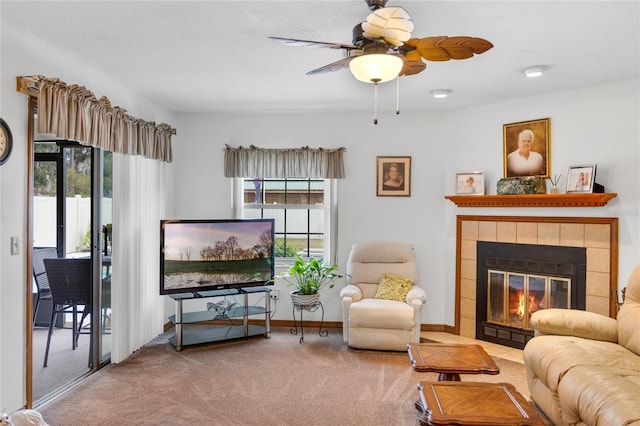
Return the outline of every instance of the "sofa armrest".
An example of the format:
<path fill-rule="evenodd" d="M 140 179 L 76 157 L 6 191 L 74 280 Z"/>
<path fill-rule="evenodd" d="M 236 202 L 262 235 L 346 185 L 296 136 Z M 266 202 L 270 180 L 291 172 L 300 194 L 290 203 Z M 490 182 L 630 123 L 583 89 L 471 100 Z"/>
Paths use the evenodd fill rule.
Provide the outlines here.
<path fill-rule="evenodd" d="M 534 312 L 531 317 L 530 324 L 534 330 L 536 335 L 562 335 L 579 337 L 594 340 L 606 341 L 617 343 L 617 320 L 596 313 L 572 309 L 558 309 L 552 308 Z"/>
<path fill-rule="evenodd" d="M 342 299 L 346 297 L 350 297 L 354 303 L 355 302 L 361 300 L 363 296 L 362 297 L 362 292 L 360 288 L 355 285 L 351 284 L 348 284 L 348 285 L 341 289 L 339 296 Z"/>
<path fill-rule="evenodd" d="M 427 300 L 425 291 L 420 287 L 416 286 L 412 286 L 406 296 L 406 303 L 410 305 L 414 304 L 413 303 L 413 300 L 417 300 L 421 302 L 421 304 L 425 304 Z"/>

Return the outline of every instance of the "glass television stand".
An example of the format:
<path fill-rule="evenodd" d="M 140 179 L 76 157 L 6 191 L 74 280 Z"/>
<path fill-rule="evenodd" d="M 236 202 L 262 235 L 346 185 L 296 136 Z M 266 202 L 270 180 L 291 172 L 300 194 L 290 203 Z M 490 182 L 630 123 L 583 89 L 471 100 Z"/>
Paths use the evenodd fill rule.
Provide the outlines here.
<path fill-rule="evenodd" d="M 175 314 L 170 316 L 169 320 L 174 324 L 175 334 L 169 340 L 175 347 L 176 351 L 181 351 L 183 346 L 262 335 L 269 338 L 271 332 L 270 319 L 270 288 L 261 286 L 259 287 L 251 287 L 173 294 L 169 296 L 175 301 Z M 188 300 L 223 297 L 226 302 L 226 296 L 241 296 L 242 303 L 225 304 L 221 303 L 208 303 L 208 309 L 204 311 L 183 312 L 183 301 Z M 263 293 L 264 306 L 249 305 L 249 295 Z M 249 324 L 249 316 L 264 315 L 264 325 Z"/>

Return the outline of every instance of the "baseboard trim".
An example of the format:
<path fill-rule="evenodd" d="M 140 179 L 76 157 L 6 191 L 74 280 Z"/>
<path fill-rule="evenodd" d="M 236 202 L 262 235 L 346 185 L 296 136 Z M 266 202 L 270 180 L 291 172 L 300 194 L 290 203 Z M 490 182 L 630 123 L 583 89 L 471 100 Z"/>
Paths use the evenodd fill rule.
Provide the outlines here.
<path fill-rule="evenodd" d="M 444 332 L 456 335 L 454 326 L 443 324 L 421 324 L 421 332 Z M 304 327 L 319 328 L 321 324 L 323 328 L 329 328 L 333 329 L 338 328 L 342 328 L 343 325 L 341 321 L 324 321 L 322 322 L 314 320 L 304 320 Z M 271 320 L 271 326 L 276 327 L 288 327 L 293 328 L 300 324 L 297 320 L 295 324 L 293 320 Z M 164 331 L 166 332 L 171 330 L 175 325 L 171 322 L 166 322 L 164 325 Z M 264 326 L 264 320 L 259 320 L 249 320 L 249 324 L 256 325 L 260 325 Z M 207 321 L 207 323 L 215 324 L 220 322 L 218 321 Z"/>

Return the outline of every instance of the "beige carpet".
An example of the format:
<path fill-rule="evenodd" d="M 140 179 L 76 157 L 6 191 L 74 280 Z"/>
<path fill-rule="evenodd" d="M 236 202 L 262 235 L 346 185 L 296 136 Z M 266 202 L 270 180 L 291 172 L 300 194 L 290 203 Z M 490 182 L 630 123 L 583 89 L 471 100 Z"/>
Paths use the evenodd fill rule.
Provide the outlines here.
<path fill-rule="evenodd" d="M 299 336 L 290 335 L 288 328 L 274 328 L 271 338 L 258 337 L 214 344 L 189 347 L 177 353 L 164 335 L 147 345 L 123 362 L 106 368 L 91 376 L 77 387 L 40 409 L 46 421 L 53 426 L 100 425 L 342 425 L 362 424 L 383 425 L 417 425 L 420 414 L 413 406 L 419 395 L 416 386 L 420 380 L 437 380 L 437 373 L 417 373 L 411 370 L 407 353 L 354 350 L 342 342 L 341 329 L 329 329 L 329 337 L 322 337 L 306 329 L 304 344 L 299 344 Z M 462 379 L 512 383 L 528 400 L 529 396 L 522 364 L 495 358 L 502 374 L 496 375 L 465 375 Z"/>

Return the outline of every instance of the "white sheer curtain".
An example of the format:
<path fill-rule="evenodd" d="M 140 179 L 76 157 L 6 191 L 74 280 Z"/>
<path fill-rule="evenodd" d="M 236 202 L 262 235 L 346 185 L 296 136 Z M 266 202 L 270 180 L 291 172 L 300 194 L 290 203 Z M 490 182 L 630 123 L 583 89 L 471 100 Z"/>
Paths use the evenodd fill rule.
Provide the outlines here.
<path fill-rule="evenodd" d="M 137 156 L 114 154 L 113 169 L 113 246 L 112 267 L 113 345 L 111 355 L 112 362 L 119 362 L 164 331 L 164 302 L 159 292 L 159 223 L 165 212 L 165 177 L 166 163 Z"/>

